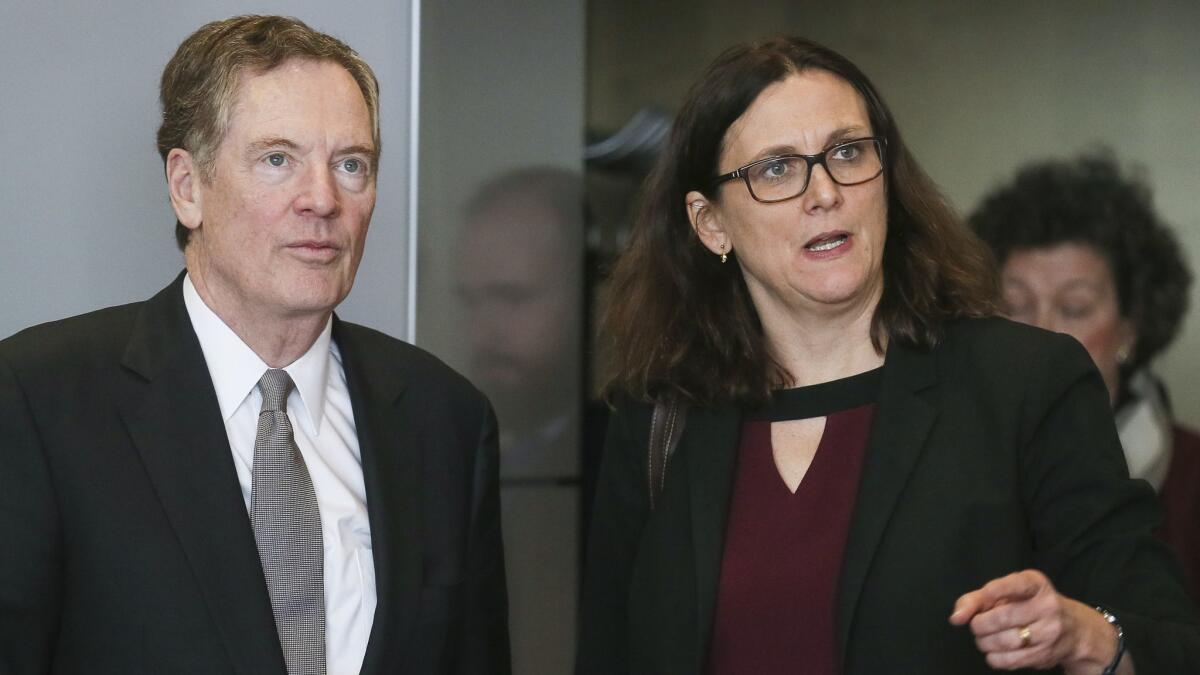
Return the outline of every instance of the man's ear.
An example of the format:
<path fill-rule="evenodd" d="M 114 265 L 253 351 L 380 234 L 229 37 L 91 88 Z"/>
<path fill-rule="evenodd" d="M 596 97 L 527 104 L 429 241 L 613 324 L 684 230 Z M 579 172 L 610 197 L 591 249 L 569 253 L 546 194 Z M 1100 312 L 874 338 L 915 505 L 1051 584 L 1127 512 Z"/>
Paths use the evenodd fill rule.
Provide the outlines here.
<path fill-rule="evenodd" d="M 728 254 L 732 251 L 733 245 L 714 207 L 704 195 L 697 191 L 689 191 L 685 198 L 685 206 L 687 214 L 693 229 L 704 246 L 716 255 Z"/>
<path fill-rule="evenodd" d="M 174 148 L 169 151 L 166 163 L 166 175 L 171 203 L 179 222 L 191 230 L 196 230 L 202 222 L 202 203 L 199 185 L 200 181 L 199 168 L 192 154 L 183 149 Z"/>

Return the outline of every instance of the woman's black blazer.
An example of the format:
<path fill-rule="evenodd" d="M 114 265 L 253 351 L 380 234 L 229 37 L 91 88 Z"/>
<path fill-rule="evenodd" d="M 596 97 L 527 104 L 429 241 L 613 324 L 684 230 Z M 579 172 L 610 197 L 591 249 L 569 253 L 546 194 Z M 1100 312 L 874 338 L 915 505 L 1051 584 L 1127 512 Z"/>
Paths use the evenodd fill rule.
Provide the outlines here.
<path fill-rule="evenodd" d="M 1061 593 L 1089 604 L 1106 606 L 1121 619 L 1139 674 L 1200 672 L 1200 616 L 1187 597 L 1172 553 L 1151 534 L 1160 517 L 1152 490 L 1143 481 L 1129 481 L 1103 382 L 1086 352 L 1073 339 L 998 319 L 953 321 L 940 345 L 928 352 L 893 344 L 889 349 L 840 577 L 835 626 L 844 675 L 895 673 L 991 673 L 967 629 L 947 623 L 956 598 L 994 578 L 1031 567 L 1045 572 Z M 692 409 L 655 510 L 648 510 L 647 451 L 650 405 L 625 401 L 614 412 L 601 465 L 586 564 L 577 675 L 703 675 L 709 644 L 741 417 L 737 408 Z"/>

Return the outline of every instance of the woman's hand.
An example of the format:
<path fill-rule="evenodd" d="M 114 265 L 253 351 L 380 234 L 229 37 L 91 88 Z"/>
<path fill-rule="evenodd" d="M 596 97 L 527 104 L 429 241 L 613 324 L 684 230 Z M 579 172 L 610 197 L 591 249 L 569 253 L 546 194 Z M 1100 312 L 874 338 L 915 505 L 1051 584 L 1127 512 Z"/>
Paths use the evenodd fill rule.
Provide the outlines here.
<path fill-rule="evenodd" d="M 1059 594 L 1045 575 L 1037 570 L 1024 570 L 989 582 L 980 588 L 962 595 L 957 601 L 949 620 L 954 625 L 969 624 L 977 645 L 992 668 L 1006 670 L 1025 668 L 1047 669 L 1058 666 L 1070 673 L 1096 675 L 1110 664 L 1116 653 L 1117 631 L 1093 608 Z M 1123 659 L 1119 673 L 1133 673 L 1128 653 Z"/>

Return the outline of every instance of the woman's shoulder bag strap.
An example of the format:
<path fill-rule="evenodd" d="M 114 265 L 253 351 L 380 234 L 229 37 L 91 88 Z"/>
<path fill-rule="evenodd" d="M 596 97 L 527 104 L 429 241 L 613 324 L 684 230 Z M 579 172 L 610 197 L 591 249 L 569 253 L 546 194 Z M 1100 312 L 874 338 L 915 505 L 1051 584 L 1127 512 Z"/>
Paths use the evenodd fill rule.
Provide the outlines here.
<path fill-rule="evenodd" d="M 687 405 L 674 395 L 663 401 L 656 402 L 652 414 L 648 447 L 648 484 L 650 510 L 654 509 L 664 486 L 666 468 L 683 432 L 687 409 Z"/>

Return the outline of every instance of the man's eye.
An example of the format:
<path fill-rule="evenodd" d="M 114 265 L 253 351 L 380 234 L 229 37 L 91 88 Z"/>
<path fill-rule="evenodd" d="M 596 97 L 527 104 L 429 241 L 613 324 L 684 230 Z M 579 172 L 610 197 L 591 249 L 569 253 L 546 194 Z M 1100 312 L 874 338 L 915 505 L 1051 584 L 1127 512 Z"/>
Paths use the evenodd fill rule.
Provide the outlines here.
<path fill-rule="evenodd" d="M 272 153 L 265 158 L 268 164 L 274 167 L 281 167 L 287 164 L 287 157 L 282 153 Z"/>
<path fill-rule="evenodd" d="M 364 169 L 363 164 L 360 160 L 351 158 L 342 161 L 342 169 L 349 173 L 359 173 Z"/>

